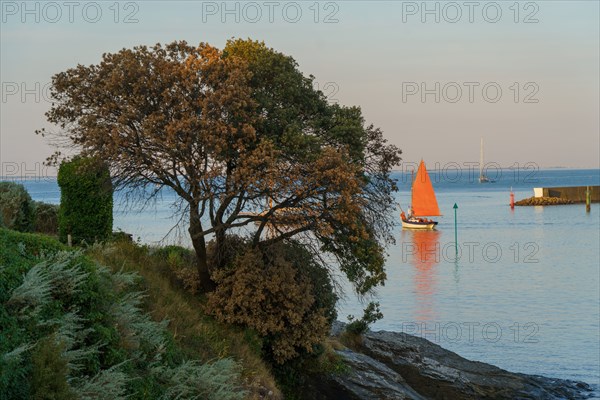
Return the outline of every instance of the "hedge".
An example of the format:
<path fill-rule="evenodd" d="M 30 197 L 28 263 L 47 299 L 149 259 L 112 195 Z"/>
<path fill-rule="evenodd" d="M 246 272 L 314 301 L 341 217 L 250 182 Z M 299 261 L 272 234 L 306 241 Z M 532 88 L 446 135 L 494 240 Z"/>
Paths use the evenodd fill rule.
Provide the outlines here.
<path fill-rule="evenodd" d="M 106 164 L 99 159 L 76 157 L 71 161 L 61 163 L 58 174 L 58 183 L 61 189 L 61 202 L 58 221 L 59 227 L 59 237 L 62 242 L 67 242 L 67 235 L 71 233 L 73 244 L 87 243 L 89 244 L 109 238 L 112 232 L 113 214 L 113 188 L 108 168 Z"/>

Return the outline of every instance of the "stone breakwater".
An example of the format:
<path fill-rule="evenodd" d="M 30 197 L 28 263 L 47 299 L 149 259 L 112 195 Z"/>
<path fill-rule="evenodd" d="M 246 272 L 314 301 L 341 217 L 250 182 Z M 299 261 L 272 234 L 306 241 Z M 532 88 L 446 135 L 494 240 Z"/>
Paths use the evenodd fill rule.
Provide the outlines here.
<path fill-rule="evenodd" d="M 537 206 L 556 205 L 573 204 L 573 201 L 567 199 L 556 197 L 533 197 L 525 199 L 515 202 L 515 206 Z"/>
<path fill-rule="evenodd" d="M 319 399 L 353 400 L 362 399 L 368 400 L 383 399 L 458 399 L 588 399 L 592 394 L 592 389 L 587 383 L 509 372 L 489 364 L 468 360 L 425 339 L 402 333 L 380 331 L 366 333 L 354 349 L 346 348 L 338 351 L 348 368 L 347 372 L 315 377 L 306 398 Z M 331 335 L 338 338 L 344 330 L 344 323 L 335 323 Z"/>
<path fill-rule="evenodd" d="M 537 188 L 533 189 L 536 197 L 548 197 L 555 198 L 553 197 L 569 200 L 575 203 L 585 203 L 588 191 L 589 189 L 589 193 L 591 202 L 600 202 L 600 186 L 593 186 L 588 186 L 555 187 Z"/>

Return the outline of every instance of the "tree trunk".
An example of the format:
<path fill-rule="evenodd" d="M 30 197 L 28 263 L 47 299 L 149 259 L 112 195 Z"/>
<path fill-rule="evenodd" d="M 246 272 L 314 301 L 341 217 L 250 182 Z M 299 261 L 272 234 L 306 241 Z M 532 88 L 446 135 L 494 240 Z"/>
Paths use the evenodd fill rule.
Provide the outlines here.
<path fill-rule="evenodd" d="M 215 259 L 217 268 L 222 269 L 225 265 L 225 253 L 226 237 L 224 229 L 217 229 L 215 233 L 216 249 L 216 255 Z"/>
<path fill-rule="evenodd" d="M 192 211 L 190 214 L 190 222 L 189 231 L 192 242 L 197 258 L 197 266 L 202 292 L 205 293 L 210 292 L 215 290 L 216 286 L 215 282 L 211 279 L 208 264 L 206 246 L 204 235 L 202 233 L 202 227 L 199 220 L 199 216 Z"/>

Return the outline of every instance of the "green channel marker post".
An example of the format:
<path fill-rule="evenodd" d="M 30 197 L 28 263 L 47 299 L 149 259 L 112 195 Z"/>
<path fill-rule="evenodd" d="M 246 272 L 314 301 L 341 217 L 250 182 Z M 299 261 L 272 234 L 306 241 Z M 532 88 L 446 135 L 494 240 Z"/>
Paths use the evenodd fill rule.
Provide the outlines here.
<path fill-rule="evenodd" d="M 456 203 L 455 203 L 453 207 L 454 211 L 454 216 L 455 216 L 454 220 L 455 224 L 454 223 L 455 231 L 455 249 L 456 259 L 458 259 L 458 250 L 457 231 L 457 211 L 458 207 Z"/>

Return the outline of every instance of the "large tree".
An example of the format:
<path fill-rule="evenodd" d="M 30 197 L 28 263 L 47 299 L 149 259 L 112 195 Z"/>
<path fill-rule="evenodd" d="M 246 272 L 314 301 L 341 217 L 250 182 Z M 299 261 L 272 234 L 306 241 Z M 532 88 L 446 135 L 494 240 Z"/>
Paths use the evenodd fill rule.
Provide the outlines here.
<path fill-rule="evenodd" d="M 313 76 L 305 78 L 292 58 L 251 40 L 230 40 L 223 51 L 207 45 L 191 46 L 184 42 L 121 50 L 114 54 L 104 54 L 102 62 L 96 65 L 74 67 L 53 77 L 52 95 L 55 101 L 47 114 L 48 120 L 61 126 L 57 135 L 67 139 L 66 143 L 83 154 L 99 157 L 109 163 L 115 184 L 129 188 L 168 187 L 176 192 L 186 213 L 189 233 L 198 258 L 198 271 L 205 291 L 212 290 L 211 269 L 223 263 L 222 253 L 228 231 L 247 227 L 255 246 L 265 248 L 270 244 L 292 238 L 299 239 L 316 253 L 332 255 L 360 293 L 365 293 L 385 279 L 383 264 L 384 247 L 391 239 L 394 182 L 389 172 L 399 161 L 400 150 L 386 142 L 380 130 L 366 125 L 359 108 L 330 105 L 322 92 L 314 89 Z M 216 248 L 214 259 L 207 259 L 207 239 L 214 237 Z"/>

